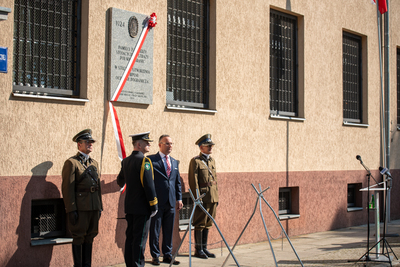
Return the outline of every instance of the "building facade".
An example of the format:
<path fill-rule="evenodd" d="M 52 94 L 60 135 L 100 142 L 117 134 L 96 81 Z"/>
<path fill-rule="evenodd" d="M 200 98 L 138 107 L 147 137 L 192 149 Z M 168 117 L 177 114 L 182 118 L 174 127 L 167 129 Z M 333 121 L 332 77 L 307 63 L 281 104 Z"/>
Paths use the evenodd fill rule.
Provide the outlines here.
<path fill-rule="evenodd" d="M 152 82 L 151 90 L 139 95 L 149 98 L 146 104 L 137 100 L 114 102 L 127 155 L 133 149 L 128 135 L 149 131 L 156 141 L 161 134 L 169 134 L 174 140 L 173 157 L 179 160 L 186 207 L 190 207 L 187 175 L 190 159 L 200 153 L 195 141 L 204 134 L 211 133 L 215 144 L 213 156 L 216 160 L 220 201 L 215 219 L 228 244 L 233 245 L 253 211 L 258 196 L 252 185 L 258 190 L 270 187 L 263 195 L 276 213 L 289 236 L 329 230 L 367 223 L 368 193 L 359 190 L 368 186 L 367 172 L 355 156 L 360 155 L 364 165 L 371 170 L 370 184 L 382 182 L 379 166 L 389 166 L 393 177 L 390 198 L 390 219 L 400 219 L 399 182 L 395 179 L 400 176 L 399 118 L 400 62 L 400 1 L 387 0 L 389 6 L 390 142 L 390 160 L 385 165 L 382 151 L 385 146 L 381 135 L 382 105 L 377 9 L 369 0 L 337 1 L 273 0 L 230 1 L 184 0 L 133 1 L 125 0 L 94 1 L 82 0 L 46 1 L 40 0 L 0 0 L 0 107 L 1 111 L 0 178 L 0 237 L 0 266 L 65 266 L 73 264 L 61 193 L 61 172 L 64 161 L 77 152 L 72 137 L 81 130 L 91 128 L 96 141 L 92 155 L 100 164 L 104 210 L 100 222 L 100 231 L 93 246 L 93 266 L 103 266 L 122 263 L 126 224 L 123 209 L 124 196 L 115 182 L 120 166 L 109 102 L 113 91 L 111 69 L 119 67 L 112 64 L 110 48 L 115 40 L 111 40 L 114 9 L 146 15 L 157 14 L 157 25 L 149 31 L 152 42 L 150 78 L 143 83 Z M 267 241 L 261 219 L 256 216 L 239 243 Z M 174 239 L 175 248 L 180 244 L 191 209 L 184 209 L 176 220 Z M 272 211 L 265 205 L 263 211 L 271 238 L 279 238 L 282 233 Z M 209 236 L 210 248 L 220 247 L 222 240 L 214 226 Z M 139 78 L 139 64 L 134 67 L 128 78 Z M 131 48 L 121 42 L 121 50 L 129 59 Z M 151 154 L 158 151 L 157 141 L 151 145 Z M 137 65 L 148 56 L 142 50 Z M 128 28 L 128 21 L 122 20 L 118 26 Z M 188 252 L 187 238 L 180 250 Z"/>

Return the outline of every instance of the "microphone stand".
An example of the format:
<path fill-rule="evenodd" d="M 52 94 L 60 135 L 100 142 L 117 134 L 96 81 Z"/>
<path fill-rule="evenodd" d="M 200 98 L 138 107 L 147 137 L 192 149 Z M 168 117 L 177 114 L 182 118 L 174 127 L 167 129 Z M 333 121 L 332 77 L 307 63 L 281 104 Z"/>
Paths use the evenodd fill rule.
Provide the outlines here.
<path fill-rule="evenodd" d="M 367 172 L 367 190 L 368 194 L 367 201 L 367 251 L 358 261 L 361 259 L 365 256 L 365 261 L 371 261 L 371 259 L 369 255 L 370 249 L 369 250 L 370 232 L 370 207 L 369 203 L 370 195 L 370 178 L 372 177 L 377 184 L 377 182 L 372 175 L 368 167 L 364 165 L 364 164 L 360 156 L 359 160 L 361 164 Z"/>
<path fill-rule="evenodd" d="M 367 252 L 359 258 L 356 262 L 362 261 L 363 257 L 365 261 L 371 261 L 371 259 L 369 255 L 370 251 L 377 246 L 381 242 L 383 242 L 382 249 L 382 255 L 385 255 L 384 251 L 385 249 L 385 245 L 387 245 L 386 249 L 388 261 L 376 260 L 374 261 L 379 262 L 389 262 L 392 267 L 389 251 L 387 247 L 389 247 L 394 256 L 398 259 L 385 237 L 386 227 L 386 213 L 387 183 L 387 179 L 384 179 L 383 183 L 384 185 L 384 195 L 385 193 L 384 200 L 384 226 L 383 237 L 370 248 L 369 247 L 370 225 L 369 212 L 370 208 L 368 203 L 367 207 L 368 219 L 368 224 L 367 245 Z M 363 163 L 361 159 L 361 157 L 357 156 L 357 158 L 360 162 L 362 166 L 366 169 L 367 173 L 368 181 L 368 189 L 367 187 L 368 195 L 368 200 L 369 202 L 370 190 L 370 177 L 372 177 L 376 183 L 376 185 L 381 184 L 382 183 L 378 183 L 372 175 L 370 171 Z"/>

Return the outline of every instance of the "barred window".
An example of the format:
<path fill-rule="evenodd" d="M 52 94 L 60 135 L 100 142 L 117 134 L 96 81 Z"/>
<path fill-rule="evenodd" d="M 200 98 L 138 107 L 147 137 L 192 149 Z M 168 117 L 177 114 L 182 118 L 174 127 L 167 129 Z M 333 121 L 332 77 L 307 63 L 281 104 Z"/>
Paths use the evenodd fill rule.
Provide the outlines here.
<path fill-rule="evenodd" d="M 271 10 L 270 13 L 270 110 L 271 114 L 277 114 L 291 116 L 298 116 L 298 80 L 297 67 L 298 63 L 297 54 L 297 17 L 273 10 Z"/>
<path fill-rule="evenodd" d="M 189 223 L 191 214 L 193 209 L 193 205 L 194 205 L 193 201 L 189 193 L 187 192 L 183 193 L 182 192 L 182 197 L 183 207 L 179 212 L 179 225 L 182 230 L 186 230 Z"/>
<path fill-rule="evenodd" d="M 344 32 L 343 35 L 343 116 L 344 120 L 350 122 L 361 123 L 362 117 L 362 56 L 361 37 L 356 35 Z"/>
<path fill-rule="evenodd" d="M 31 238 L 34 239 L 42 238 L 61 237 L 65 236 L 66 232 L 66 220 L 65 209 L 63 199 L 48 199 L 32 200 L 31 211 Z"/>
<path fill-rule="evenodd" d="M 208 27 L 209 22 L 208 5 L 208 0 L 179 0 L 181 1 L 168 0 L 168 16 L 167 39 L 167 86 L 166 99 L 167 105 L 173 105 L 200 108 L 208 108 L 208 44 L 209 40 Z"/>
<path fill-rule="evenodd" d="M 397 49 L 397 124 L 400 125 L 400 49 Z"/>
<path fill-rule="evenodd" d="M 279 214 L 287 214 L 291 213 L 291 188 L 279 188 Z"/>
<path fill-rule="evenodd" d="M 13 91 L 17 93 L 23 93 L 68 96 L 78 96 L 79 92 L 80 32 L 80 22 L 81 0 L 15 0 L 14 32 L 13 67 Z"/>

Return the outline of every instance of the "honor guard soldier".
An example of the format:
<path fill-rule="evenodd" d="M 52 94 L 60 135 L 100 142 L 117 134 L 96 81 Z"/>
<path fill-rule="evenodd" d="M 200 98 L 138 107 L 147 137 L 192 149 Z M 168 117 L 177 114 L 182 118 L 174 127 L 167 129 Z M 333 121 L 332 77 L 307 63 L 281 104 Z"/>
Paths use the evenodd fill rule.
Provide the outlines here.
<path fill-rule="evenodd" d="M 86 266 L 91 266 L 92 245 L 94 238 L 98 233 L 98 224 L 103 207 L 102 202 L 100 182 L 98 170 L 98 163 L 88 155 L 93 151 L 93 144 L 95 141 L 92 137 L 92 133 L 91 129 L 86 129 L 75 135 L 72 140 L 77 143 L 78 153 L 74 156 L 65 161 L 62 171 L 62 193 L 68 219 L 68 228 L 73 236 L 72 248 L 74 264 L 75 267 Z"/>
<path fill-rule="evenodd" d="M 199 146 L 200 150 L 200 154 L 196 157 L 192 158 L 190 162 L 188 175 L 190 188 L 195 196 L 198 189 L 199 195 L 206 194 L 202 199 L 203 206 L 214 219 L 216 215 L 216 209 L 219 200 L 218 197 L 217 176 L 216 171 L 215 160 L 209 155 L 212 153 L 212 149 L 215 144 L 211 141 L 211 134 L 207 134 L 200 137 L 195 144 Z M 196 209 L 194 214 L 193 225 L 195 228 L 195 256 L 197 257 L 206 259 L 210 257 L 215 258 L 215 255 L 207 250 L 208 233 L 210 228 L 212 227 L 212 220 L 200 209 Z"/>
<path fill-rule="evenodd" d="M 144 253 L 151 220 L 150 219 L 158 212 L 158 203 L 154 183 L 153 168 L 151 160 L 143 155 L 149 152 L 151 140 L 149 136 L 150 132 L 131 135 L 134 149 L 131 155 L 123 159 L 121 169 L 116 181 L 120 187 L 126 186 L 125 193 L 125 210 L 127 223 L 125 247 L 125 262 L 127 267 L 137 266 L 145 266 Z"/>

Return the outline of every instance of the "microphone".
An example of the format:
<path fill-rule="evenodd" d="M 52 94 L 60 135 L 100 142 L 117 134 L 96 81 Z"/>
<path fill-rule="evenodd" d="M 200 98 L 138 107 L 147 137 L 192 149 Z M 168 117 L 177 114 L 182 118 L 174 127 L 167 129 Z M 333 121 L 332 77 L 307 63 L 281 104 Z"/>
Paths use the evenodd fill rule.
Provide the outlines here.
<path fill-rule="evenodd" d="M 360 155 L 357 155 L 356 158 L 358 160 L 362 163 L 363 163 Z"/>
<path fill-rule="evenodd" d="M 385 175 L 384 174 L 391 178 L 392 178 L 391 174 L 388 169 L 389 168 L 385 168 L 379 167 L 380 173 L 381 175 Z"/>

